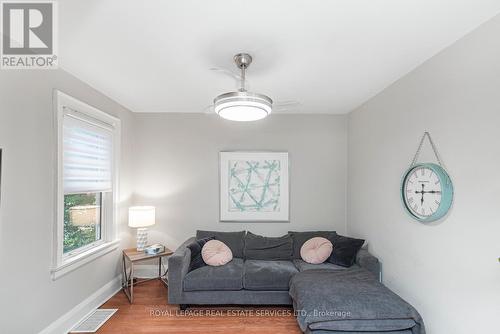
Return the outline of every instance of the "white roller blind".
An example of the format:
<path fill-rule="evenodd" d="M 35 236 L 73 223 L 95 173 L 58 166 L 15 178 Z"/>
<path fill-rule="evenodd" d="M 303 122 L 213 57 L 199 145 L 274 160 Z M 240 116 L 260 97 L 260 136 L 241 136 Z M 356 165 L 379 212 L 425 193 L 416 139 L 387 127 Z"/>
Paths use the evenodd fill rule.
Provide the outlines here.
<path fill-rule="evenodd" d="M 113 129 L 76 117 L 69 113 L 65 113 L 63 123 L 63 180 L 64 194 L 69 194 L 95 192 L 107 192 L 112 191 L 113 147 Z"/>

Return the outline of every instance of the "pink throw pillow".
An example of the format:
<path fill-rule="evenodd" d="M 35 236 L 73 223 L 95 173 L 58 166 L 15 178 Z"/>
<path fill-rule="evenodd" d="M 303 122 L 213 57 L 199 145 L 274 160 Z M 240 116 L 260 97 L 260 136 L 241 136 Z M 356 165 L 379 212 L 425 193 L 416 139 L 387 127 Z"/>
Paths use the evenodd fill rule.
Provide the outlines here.
<path fill-rule="evenodd" d="M 312 264 L 318 264 L 322 263 L 327 260 L 332 252 L 333 248 L 332 243 L 328 239 L 321 237 L 313 237 L 305 242 L 302 246 L 300 252 L 301 258 L 306 262 Z"/>
<path fill-rule="evenodd" d="M 208 265 L 213 266 L 220 266 L 225 264 L 231 261 L 233 257 L 232 252 L 229 247 L 222 242 L 218 240 L 211 240 L 206 242 L 201 251 L 203 261 Z"/>

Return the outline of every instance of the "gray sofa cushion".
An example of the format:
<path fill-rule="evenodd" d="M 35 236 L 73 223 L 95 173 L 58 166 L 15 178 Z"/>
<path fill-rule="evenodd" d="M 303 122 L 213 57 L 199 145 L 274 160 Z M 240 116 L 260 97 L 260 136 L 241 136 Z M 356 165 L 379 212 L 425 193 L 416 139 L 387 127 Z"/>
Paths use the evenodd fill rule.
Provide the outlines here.
<path fill-rule="evenodd" d="M 196 235 L 196 239 L 200 239 L 210 237 L 215 237 L 216 240 L 220 240 L 230 248 L 233 254 L 233 257 L 240 258 L 244 257 L 243 253 L 244 245 L 244 237 L 246 233 L 245 231 L 233 232 L 206 231 L 203 230 L 197 230 Z"/>
<path fill-rule="evenodd" d="M 365 249 L 362 249 L 358 251 L 356 258 L 356 264 L 364 268 L 373 273 L 376 277 L 380 279 L 381 267 L 379 260 Z"/>
<path fill-rule="evenodd" d="M 412 334 L 412 333 L 411 329 L 398 331 L 390 331 L 376 332 L 370 331 L 372 332 L 361 331 L 363 332 L 357 331 L 356 332 L 350 331 L 349 332 L 343 331 L 324 330 L 314 329 L 310 329 L 309 327 L 305 330 L 304 334 Z"/>
<path fill-rule="evenodd" d="M 333 250 L 330 256 L 327 261 L 334 264 L 346 267 L 350 267 L 354 264 L 356 259 L 356 255 L 363 245 L 365 241 L 364 239 L 359 239 L 347 237 L 345 236 L 337 235 L 336 239 L 333 242 Z"/>
<path fill-rule="evenodd" d="M 193 241 L 193 242 L 187 245 L 187 248 L 189 248 L 191 252 L 191 259 L 190 263 L 189 270 L 190 271 L 197 269 L 206 265 L 206 264 L 203 259 L 201 253 L 201 251 L 206 242 L 207 242 L 215 239 L 212 237 L 207 237 L 209 238 L 205 238 Z"/>
<path fill-rule="evenodd" d="M 304 261 L 300 259 L 294 259 L 293 262 L 297 269 L 301 272 L 307 270 L 319 269 L 336 270 L 345 270 L 348 268 L 340 266 L 327 262 L 326 262 L 319 264 L 311 264 Z"/>
<path fill-rule="evenodd" d="M 314 237 L 323 237 L 327 239 L 332 242 L 336 239 L 337 233 L 334 231 L 311 231 L 301 232 L 289 231 L 288 233 L 292 236 L 293 242 L 293 251 L 292 255 L 293 259 L 301 259 L 300 250 L 303 244 L 308 240 Z"/>
<path fill-rule="evenodd" d="M 291 260 L 293 241 L 289 234 L 279 237 L 266 237 L 247 232 L 245 239 L 245 244 L 244 253 L 245 259 L 258 260 Z"/>
<path fill-rule="evenodd" d="M 289 289 L 289 279 L 299 271 L 297 269 L 291 261 L 276 261 L 254 260 L 246 260 L 244 264 L 244 270 L 243 285 L 246 290 L 272 290 L 276 291 Z"/>
<path fill-rule="evenodd" d="M 313 323 L 309 325 L 310 329 L 314 330 L 316 329 L 350 333 L 354 332 L 369 333 L 377 332 L 386 334 L 387 332 L 391 333 L 403 331 L 414 327 L 416 323 L 413 319 L 379 319 L 355 320 L 346 319 L 342 320 L 338 320 Z"/>
<path fill-rule="evenodd" d="M 243 260 L 239 258 L 233 258 L 233 260 L 225 265 L 221 266 L 205 266 L 194 270 L 186 274 L 184 278 L 183 285 L 184 291 L 200 291 L 223 290 L 241 290 L 243 287 Z"/>

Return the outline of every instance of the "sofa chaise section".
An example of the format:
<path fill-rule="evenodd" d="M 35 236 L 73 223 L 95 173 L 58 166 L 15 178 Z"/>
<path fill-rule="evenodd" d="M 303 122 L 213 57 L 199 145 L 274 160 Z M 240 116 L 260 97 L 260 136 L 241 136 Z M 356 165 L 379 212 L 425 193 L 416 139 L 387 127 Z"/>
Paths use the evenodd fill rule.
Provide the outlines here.
<path fill-rule="evenodd" d="M 364 268 L 359 267 L 347 270 L 310 270 L 301 272 L 293 276 L 290 285 L 290 292 L 297 315 L 297 320 L 302 331 L 314 333 L 400 333 L 425 334 L 424 322 L 416 309 L 378 281 L 374 275 Z"/>

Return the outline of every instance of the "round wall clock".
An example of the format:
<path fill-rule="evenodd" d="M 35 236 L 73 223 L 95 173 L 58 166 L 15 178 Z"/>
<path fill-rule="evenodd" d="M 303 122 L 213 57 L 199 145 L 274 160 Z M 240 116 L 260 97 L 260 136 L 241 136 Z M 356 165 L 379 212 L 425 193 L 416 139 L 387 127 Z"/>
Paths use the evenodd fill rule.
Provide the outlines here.
<path fill-rule="evenodd" d="M 447 172 L 439 165 L 432 163 L 419 163 L 411 166 L 404 175 L 401 185 L 401 193 L 403 202 L 406 209 L 412 217 L 421 222 L 432 222 L 438 220 L 446 215 L 451 207 L 453 199 L 453 187 L 452 182 Z"/>

